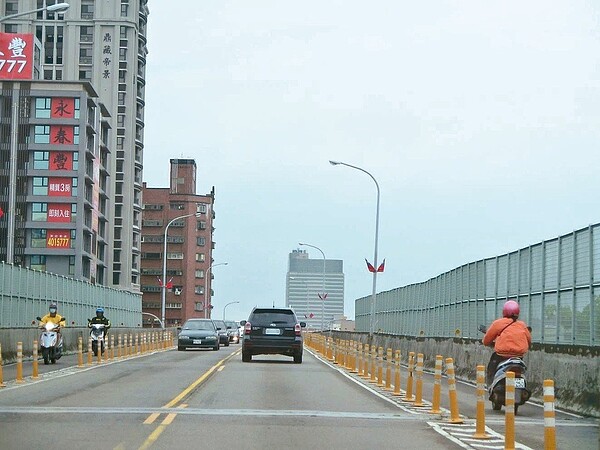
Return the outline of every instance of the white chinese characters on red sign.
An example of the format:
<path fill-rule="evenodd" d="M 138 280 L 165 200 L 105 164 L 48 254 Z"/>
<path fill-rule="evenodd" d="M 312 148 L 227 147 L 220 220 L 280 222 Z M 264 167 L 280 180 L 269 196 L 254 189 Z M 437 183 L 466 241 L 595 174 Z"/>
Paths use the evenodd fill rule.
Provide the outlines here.
<path fill-rule="evenodd" d="M 32 79 L 33 75 L 33 34 L 9 33 L 0 33 L 0 79 Z"/>

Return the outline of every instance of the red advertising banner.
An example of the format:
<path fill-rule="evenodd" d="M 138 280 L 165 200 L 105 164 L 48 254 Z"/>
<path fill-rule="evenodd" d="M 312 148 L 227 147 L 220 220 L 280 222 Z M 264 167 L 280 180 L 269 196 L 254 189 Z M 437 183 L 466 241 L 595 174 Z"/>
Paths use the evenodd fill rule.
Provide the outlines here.
<path fill-rule="evenodd" d="M 73 145 L 74 127 L 72 126 L 56 125 L 58 126 L 50 126 L 50 144 L 63 145 Z"/>
<path fill-rule="evenodd" d="M 49 169 L 54 171 L 59 170 L 72 170 L 73 166 L 72 153 L 68 152 L 62 152 L 50 152 L 50 162 Z"/>
<path fill-rule="evenodd" d="M 47 248 L 70 248 L 70 230 L 47 230 L 46 239 L 46 244 Z"/>
<path fill-rule="evenodd" d="M 67 98 L 53 97 L 51 103 L 51 118 L 74 118 L 74 98 Z"/>
<path fill-rule="evenodd" d="M 48 196 L 71 196 L 72 186 L 72 178 L 50 178 L 49 183 Z"/>
<path fill-rule="evenodd" d="M 33 77 L 33 54 L 34 50 L 33 39 L 33 34 L 9 33 L 0 33 L 0 79 L 22 79 L 31 80 Z"/>
<path fill-rule="evenodd" d="M 61 222 L 65 223 L 67 222 L 71 222 L 71 204 L 48 204 L 47 221 L 50 222 Z"/>

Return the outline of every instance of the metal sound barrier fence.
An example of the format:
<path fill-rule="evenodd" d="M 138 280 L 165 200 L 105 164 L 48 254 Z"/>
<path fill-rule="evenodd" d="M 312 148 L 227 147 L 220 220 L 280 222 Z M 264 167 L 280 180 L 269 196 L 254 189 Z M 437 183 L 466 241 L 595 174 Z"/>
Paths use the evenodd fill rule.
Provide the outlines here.
<path fill-rule="evenodd" d="M 29 326 L 36 316 L 42 316 L 48 313 L 49 303 L 57 303 L 59 313 L 66 318 L 68 326 L 87 326 L 87 318 L 94 317 L 97 306 L 102 306 L 105 310 L 105 316 L 109 318 L 114 326 L 135 327 L 141 325 L 141 295 L 100 286 L 96 286 L 88 283 L 49 273 L 18 267 L 0 262 L 0 328 L 5 328 Z"/>
<path fill-rule="evenodd" d="M 502 306 L 507 299 L 516 299 L 522 308 L 520 318 L 533 327 L 532 335 L 534 342 L 550 344 L 566 344 L 586 346 L 600 346 L 600 224 L 595 224 L 568 234 L 532 245 L 510 253 L 469 263 L 424 282 L 405 286 L 376 294 L 374 331 L 410 336 L 482 338 L 478 324 L 489 324 L 501 315 Z M 369 331 L 369 325 L 371 296 L 356 299 L 356 331 Z"/>

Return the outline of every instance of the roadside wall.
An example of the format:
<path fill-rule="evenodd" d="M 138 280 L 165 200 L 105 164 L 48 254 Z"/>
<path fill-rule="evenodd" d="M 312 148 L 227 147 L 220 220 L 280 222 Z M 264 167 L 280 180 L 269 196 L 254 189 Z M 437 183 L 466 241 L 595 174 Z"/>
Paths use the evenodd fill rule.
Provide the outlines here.
<path fill-rule="evenodd" d="M 528 368 L 527 377 L 534 401 L 543 402 L 543 379 L 552 379 L 555 383 L 556 406 L 563 409 L 589 416 L 600 417 L 600 347 L 561 345 L 535 344 L 524 359 Z M 333 332 L 327 334 L 337 339 L 353 340 L 366 344 L 380 346 L 386 349 L 401 350 L 402 362 L 407 363 L 408 352 L 423 353 L 425 367 L 433 372 L 436 355 L 453 358 L 457 377 L 463 380 L 476 382 L 476 366 L 483 363 L 486 367 L 493 350 L 482 345 L 480 340 L 457 338 L 453 339 L 439 338 L 418 338 L 376 333 L 370 341 L 368 333 L 356 332 Z"/>
<path fill-rule="evenodd" d="M 24 358 L 31 358 L 34 340 L 39 340 L 41 330 L 34 326 L 25 328 L 0 329 L 0 343 L 2 347 L 2 359 L 4 364 L 10 363 L 16 361 L 16 356 L 17 342 L 22 342 Z M 87 344 L 89 337 L 89 329 L 86 327 L 66 327 L 61 330 L 63 337 L 63 353 L 77 353 L 78 341 L 79 336 L 83 338 L 83 351 L 87 353 Z M 161 328 L 143 328 L 111 327 L 109 333 L 115 336 L 115 345 L 117 345 L 118 335 L 125 335 L 127 332 L 134 336 L 152 332 L 160 332 Z M 177 336 L 177 332 L 176 328 L 167 328 L 166 331 L 171 331 L 173 336 Z"/>

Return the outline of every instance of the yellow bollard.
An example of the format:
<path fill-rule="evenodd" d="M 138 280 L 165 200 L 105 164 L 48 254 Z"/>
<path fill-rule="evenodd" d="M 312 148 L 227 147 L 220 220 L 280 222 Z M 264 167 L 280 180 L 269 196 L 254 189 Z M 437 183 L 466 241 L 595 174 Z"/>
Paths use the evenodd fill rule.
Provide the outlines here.
<path fill-rule="evenodd" d="M 433 394 L 432 407 L 429 412 L 433 414 L 439 414 L 442 412 L 440 408 L 441 398 L 441 387 L 442 371 L 443 357 L 440 355 L 436 355 L 435 369 L 434 376 Z"/>
<path fill-rule="evenodd" d="M 376 383 L 377 379 L 376 378 L 377 373 L 376 360 L 377 348 L 373 345 L 371 346 L 370 365 L 370 370 L 369 368 L 370 376 L 369 381 L 372 383 Z"/>
<path fill-rule="evenodd" d="M 32 359 L 33 357 L 32 366 L 32 379 L 39 379 L 38 355 L 38 341 L 34 339 L 33 344 L 33 350 Z"/>
<path fill-rule="evenodd" d="M 78 337 L 78 367 L 83 367 L 83 351 L 82 336 Z"/>
<path fill-rule="evenodd" d="M 505 406 L 505 450 L 515 450 L 515 373 L 509 370 L 506 374 Z"/>
<path fill-rule="evenodd" d="M 478 439 L 488 439 L 491 437 L 485 431 L 485 391 L 485 365 L 477 365 L 477 403 L 476 426 L 476 430 L 472 437 Z"/>
<path fill-rule="evenodd" d="M 97 364 L 100 364 L 102 361 L 102 352 L 101 343 L 97 343 Z"/>
<path fill-rule="evenodd" d="M 554 385 L 554 381 L 548 379 L 543 382 L 544 413 L 544 424 L 545 428 L 544 435 L 544 450 L 556 450 L 555 408 Z"/>
<path fill-rule="evenodd" d="M 103 361 L 106 362 L 108 361 L 109 348 L 108 345 L 109 343 L 107 338 L 105 334 L 103 342 L 104 346 L 104 350 L 102 353 L 103 357 Z M 102 347 L 100 345 L 99 347 L 99 351 L 102 351 Z"/>
<path fill-rule="evenodd" d="M 23 359 L 22 346 L 22 342 L 17 342 L 17 355 L 16 376 L 16 382 L 19 383 L 24 383 L 23 374 Z"/>
<path fill-rule="evenodd" d="M 382 387 L 384 386 L 383 377 L 383 347 L 378 347 L 377 360 L 377 386 Z"/>
<path fill-rule="evenodd" d="M 33 358 L 32 367 L 33 372 L 30 377 L 36 380 L 40 377 L 40 374 L 38 364 L 38 355 L 37 351 L 38 347 L 38 343 L 36 339 L 33 342 Z"/>
<path fill-rule="evenodd" d="M 88 352 L 87 365 L 91 365 L 93 361 L 92 360 L 93 353 L 92 348 L 92 342 L 91 338 L 89 338 L 88 343 Z"/>
<path fill-rule="evenodd" d="M 413 405 L 417 407 L 422 407 L 427 406 L 422 402 L 423 382 L 423 366 L 424 360 L 423 362 L 424 357 L 422 353 L 418 353 L 417 357 L 416 374 L 416 394 L 415 401 Z"/>
<path fill-rule="evenodd" d="M 412 392 L 413 390 L 413 376 L 414 364 L 414 360 L 415 352 L 409 352 L 408 367 L 407 387 L 406 390 L 405 401 L 412 402 L 414 401 L 414 397 Z"/>
<path fill-rule="evenodd" d="M 459 412 L 457 397 L 455 375 L 454 369 L 453 358 L 447 358 L 446 361 L 448 380 L 449 397 L 450 405 L 451 416 L 449 420 L 450 423 L 463 423 L 463 421 L 460 417 Z"/>
<path fill-rule="evenodd" d="M 351 373 L 357 374 L 359 373 L 359 369 L 357 368 L 358 358 L 358 349 L 360 344 L 356 341 L 352 341 L 352 348 L 351 369 Z"/>
<path fill-rule="evenodd" d="M 392 349 L 388 348 L 386 352 L 386 366 L 385 385 L 385 389 L 387 390 L 391 390 L 391 377 L 392 355 Z"/>
<path fill-rule="evenodd" d="M 393 395 L 396 396 L 400 396 L 401 394 L 401 386 L 400 388 L 401 383 L 400 364 L 401 354 L 400 350 L 396 350 L 395 353 L 394 359 L 395 371 L 395 377 Z"/>
<path fill-rule="evenodd" d="M 3 381 L 3 365 L 1 347 L 1 343 L 0 345 L 0 387 L 5 387 L 6 385 Z"/>
<path fill-rule="evenodd" d="M 369 376 L 368 370 L 369 366 L 370 348 L 369 344 L 364 344 L 364 348 L 363 369 L 361 377 L 368 380 Z"/>
<path fill-rule="evenodd" d="M 117 357 L 119 360 L 122 356 L 122 335 L 120 334 L 118 334 L 117 339 Z"/>
<path fill-rule="evenodd" d="M 114 359 L 114 335 L 111 334 L 109 339 L 110 341 L 110 350 L 109 359 L 112 360 Z"/>

